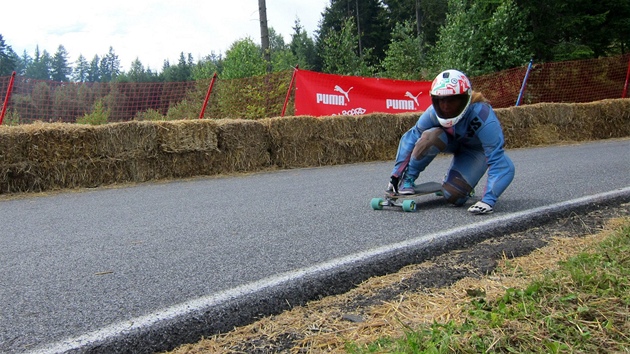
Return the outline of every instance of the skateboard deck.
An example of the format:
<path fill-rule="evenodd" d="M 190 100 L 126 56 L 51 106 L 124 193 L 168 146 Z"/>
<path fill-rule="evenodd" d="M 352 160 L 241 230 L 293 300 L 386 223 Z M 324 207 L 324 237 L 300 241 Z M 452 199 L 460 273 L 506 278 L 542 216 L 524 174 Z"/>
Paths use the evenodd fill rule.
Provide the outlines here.
<path fill-rule="evenodd" d="M 429 182 L 416 185 L 414 194 L 397 194 L 392 191 L 386 191 L 384 198 L 373 198 L 371 201 L 371 207 L 375 210 L 380 210 L 386 207 L 399 207 L 408 212 L 415 211 L 416 209 L 416 198 L 423 195 L 432 194 L 437 194 L 441 193 L 441 183 L 435 182 Z"/>

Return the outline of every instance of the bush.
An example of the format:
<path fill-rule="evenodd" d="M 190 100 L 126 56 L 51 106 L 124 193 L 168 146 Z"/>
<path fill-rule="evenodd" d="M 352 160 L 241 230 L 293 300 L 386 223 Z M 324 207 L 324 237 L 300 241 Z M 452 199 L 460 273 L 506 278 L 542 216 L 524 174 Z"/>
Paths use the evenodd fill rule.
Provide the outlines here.
<path fill-rule="evenodd" d="M 77 118 L 76 123 L 81 124 L 100 125 L 108 123 L 110 112 L 104 108 L 102 100 L 98 100 L 95 104 L 92 112 L 83 116 L 84 117 Z"/>

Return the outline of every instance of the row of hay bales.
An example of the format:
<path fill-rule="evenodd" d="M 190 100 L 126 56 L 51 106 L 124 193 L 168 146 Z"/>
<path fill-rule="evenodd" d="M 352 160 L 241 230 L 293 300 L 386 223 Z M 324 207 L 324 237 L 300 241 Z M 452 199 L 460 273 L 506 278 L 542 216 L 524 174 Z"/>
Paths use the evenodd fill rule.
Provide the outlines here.
<path fill-rule="evenodd" d="M 400 136 L 416 122 L 417 113 L 404 114 L 374 114 L 359 116 L 311 117 L 307 116 L 270 118 L 261 120 L 193 120 L 149 122 L 137 121 L 96 126 L 39 123 L 12 127 L 0 126 L 0 193 L 33 192 L 82 187 L 92 187 L 122 183 L 257 171 L 276 168 L 284 169 L 394 159 Z M 539 104 L 495 110 L 504 128 L 507 149 L 566 142 L 574 142 L 630 136 L 630 100 L 619 99 L 580 104 Z"/>

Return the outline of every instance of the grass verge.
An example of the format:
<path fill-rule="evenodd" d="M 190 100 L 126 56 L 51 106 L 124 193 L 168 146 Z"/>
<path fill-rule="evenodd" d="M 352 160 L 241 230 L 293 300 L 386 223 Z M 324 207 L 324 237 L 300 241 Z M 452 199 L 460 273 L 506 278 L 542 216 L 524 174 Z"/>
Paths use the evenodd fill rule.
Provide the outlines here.
<path fill-rule="evenodd" d="M 487 352 L 520 353 L 630 352 L 630 220 L 626 219 L 602 241 L 592 247 L 587 247 L 579 253 L 548 268 L 535 270 L 513 260 L 505 261 L 495 273 L 495 277 L 517 277 L 528 279 L 529 283 L 505 289 L 503 293 L 490 296 L 481 288 L 468 288 L 469 302 L 462 305 L 461 314 L 458 318 L 412 328 L 399 321 L 406 328 L 402 337 L 383 337 L 370 343 L 360 344 L 353 342 L 346 344 L 346 350 L 350 353 L 479 353 Z"/>

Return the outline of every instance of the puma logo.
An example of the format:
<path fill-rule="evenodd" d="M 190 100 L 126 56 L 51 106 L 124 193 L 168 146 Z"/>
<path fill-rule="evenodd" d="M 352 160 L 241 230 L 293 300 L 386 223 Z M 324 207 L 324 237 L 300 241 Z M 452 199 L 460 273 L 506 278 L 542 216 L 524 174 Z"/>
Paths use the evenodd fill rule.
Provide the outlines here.
<path fill-rule="evenodd" d="M 411 92 L 407 91 L 404 96 L 410 98 L 414 100 L 415 104 L 419 106 L 418 97 L 423 93 L 421 92 L 417 95 L 414 96 Z"/>
<path fill-rule="evenodd" d="M 354 87 L 350 87 L 347 91 L 345 91 L 338 85 L 335 85 L 334 90 L 336 92 L 338 92 L 344 95 L 347 101 L 350 102 L 349 96 L 348 94 L 353 88 Z"/>

